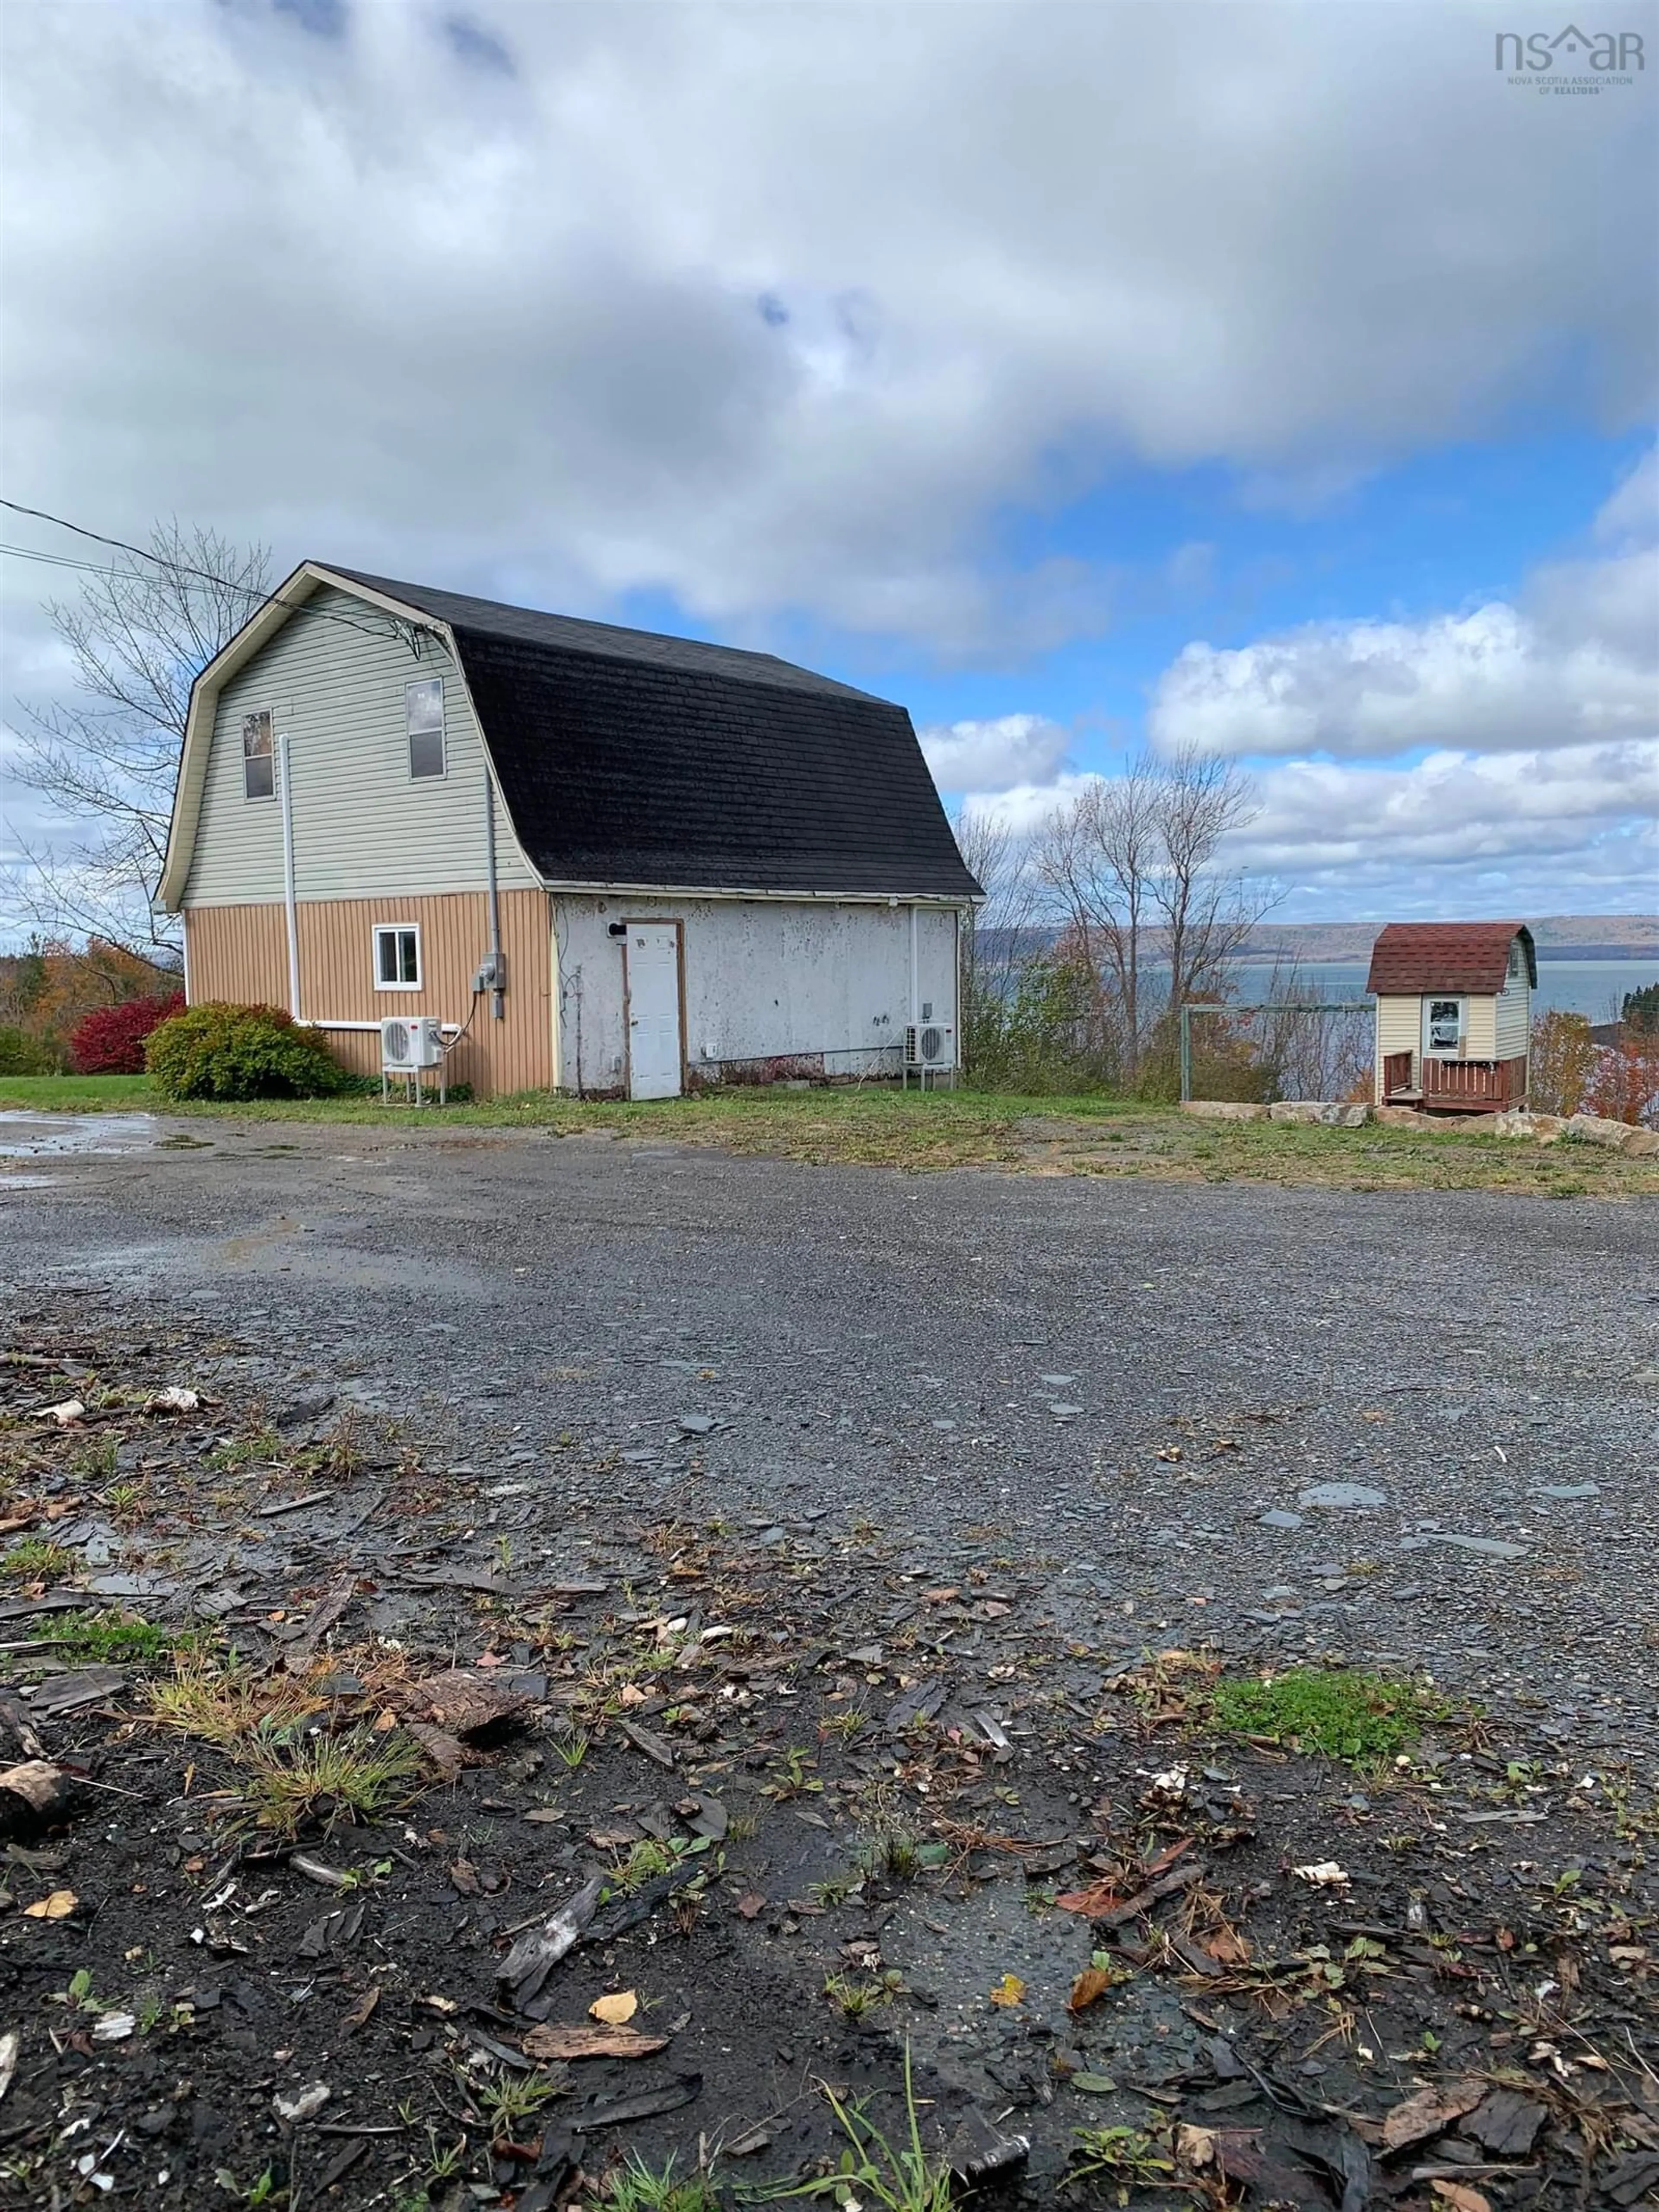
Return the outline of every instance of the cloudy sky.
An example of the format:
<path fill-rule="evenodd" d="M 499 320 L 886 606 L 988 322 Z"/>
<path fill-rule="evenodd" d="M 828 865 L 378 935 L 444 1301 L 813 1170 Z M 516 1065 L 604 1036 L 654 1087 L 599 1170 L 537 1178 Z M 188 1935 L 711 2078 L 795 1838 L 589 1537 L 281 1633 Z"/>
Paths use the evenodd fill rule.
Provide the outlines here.
<path fill-rule="evenodd" d="M 17 0 L 4 10 L 3 492 L 124 538 L 162 515 L 396 575 L 782 651 L 909 704 L 942 787 L 1028 820 L 1136 745 L 1201 742 L 1249 765 L 1261 805 L 1234 858 L 1279 881 L 1282 918 L 1652 909 L 1659 873 L 1659 461 L 1655 461 L 1659 9 L 1620 3 L 1648 66 L 1577 93 L 1494 68 L 1498 31 L 1561 27 L 1502 6 L 1113 1 L 1115 4 L 557 4 L 557 0 Z M 48 698 L 64 679 L 37 605 L 64 575 L 15 556 L 3 564 L 7 694 Z M 73 550 L 59 532 L 6 518 L 9 544 Z"/>

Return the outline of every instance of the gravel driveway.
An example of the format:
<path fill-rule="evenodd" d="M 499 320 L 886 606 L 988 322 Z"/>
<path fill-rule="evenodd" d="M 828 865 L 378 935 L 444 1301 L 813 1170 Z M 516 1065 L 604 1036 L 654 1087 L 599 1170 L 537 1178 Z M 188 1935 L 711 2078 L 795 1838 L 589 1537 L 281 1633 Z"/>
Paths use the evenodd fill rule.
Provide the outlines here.
<path fill-rule="evenodd" d="M 750 1526 L 848 1514 L 906 1532 L 929 1565 L 1012 1547 L 1046 1563 L 1053 1616 L 1083 1640 L 1208 1641 L 1238 1656 L 1330 1654 L 1420 1667 L 1498 1707 L 1518 1696 L 1574 1745 L 1659 1757 L 1658 1219 L 1650 1206 L 1008 1176 L 817 1168 L 617 1140 L 231 1123 L 52 1122 L 0 1115 L 11 1302 L 79 1286 L 94 1312 L 191 1318 L 272 1396 L 320 1384 L 425 1423 L 477 1465 L 572 1434 L 584 1445 L 569 1527 L 541 1531 L 545 1553 L 580 1565 L 594 1507 L 682 1489 L 690 1469 L 708 1513 Z"/>

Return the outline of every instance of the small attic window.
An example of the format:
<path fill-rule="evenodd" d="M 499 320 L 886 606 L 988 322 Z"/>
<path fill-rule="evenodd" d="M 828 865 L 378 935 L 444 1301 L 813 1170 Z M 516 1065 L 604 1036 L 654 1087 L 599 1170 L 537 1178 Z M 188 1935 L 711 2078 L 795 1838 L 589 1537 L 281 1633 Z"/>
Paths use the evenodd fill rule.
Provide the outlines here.
<path fill-rule="evenodd" d="M 245 797 L 249 799 L 273 798 L 275 776 L 274 743 L 271 711 L 266 709 L 246 714 L 242 720 L 242 747 Z"/>
<path fill-rule="evenodd" d="M 406 688 L 406 723 L 411 779 L 442 778 L 446 773 L 443 688 L 442 679 L 436 678 L 413 683 Z"/>
<path fill-rule="evenodd" d="M 1525 963 L 1522 946 L 1520 939 L 1516 937 L 1510 944 L 1508 962 L 1508 981 L 1514 981 L 1521 980 L 1525 973 Z"/>

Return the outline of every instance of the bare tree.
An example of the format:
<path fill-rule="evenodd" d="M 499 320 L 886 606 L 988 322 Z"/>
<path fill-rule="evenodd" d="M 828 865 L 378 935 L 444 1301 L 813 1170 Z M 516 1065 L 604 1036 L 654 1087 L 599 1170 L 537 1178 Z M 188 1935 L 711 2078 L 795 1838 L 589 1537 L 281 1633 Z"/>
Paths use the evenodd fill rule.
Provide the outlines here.
<path fill-rule="evenodd" d="M 1255 811 L 1248 783 L 1233 763 L 1191 749 L 1165 757 L 1140 754 L 1119 775 L 1091 783 L 1052 815 L 1038 833 L 1032 866 L 1091 969 L 1109 987 L 1109 1006 L 1102 1014 L 1107 1048 L 1119 1078 L 1132 1088 L 1139 1081 L 1147 1052 L 1182 1001 L 1220 986 L 1228 959 L 1240 949 L 1274 896 L 1218 866 L 1224 841 Z"/>
<path fill-rule="evenodd" d="M 15 775 L 70 828 L 70 840 L 18 841 L 28 867 L 21 873 L 18 896 L 33 918 L 55 937 L 85 933 L 142 955 L 176 941 L 150 906 L 159 883 L 191 690 L 195 677 L 254 612 L 268 593 L 270 556 L 264 546 L 239 547 L 209 528 L 184 529 L 176 520 L 152 528 L 148 557 L 124 554 L 86 580 L 77 604 L 47 603 L 49 624 L 69 653 L 81 699 L 25 710 Z"/>
<path fill-rule="evenodd" d="M 963 953 L 964 975 L 974 989 L 1004 992 L 1029 948 L 1029 932 L 1039 922 L 1040 888 L 1034 872 L 1028 841 L 1016 835 L 1005 819 L 988 810 L 963 804 L 951 823 L 962 858 L 986 895 L 969 917 Z"/>

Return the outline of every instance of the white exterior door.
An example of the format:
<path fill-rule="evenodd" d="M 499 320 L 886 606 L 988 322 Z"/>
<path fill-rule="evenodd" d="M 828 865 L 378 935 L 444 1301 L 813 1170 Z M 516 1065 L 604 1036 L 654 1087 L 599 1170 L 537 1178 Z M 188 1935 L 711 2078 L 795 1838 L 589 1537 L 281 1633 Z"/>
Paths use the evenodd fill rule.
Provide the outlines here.
<path fill-rule="evenodd" d="M 682 1090 L 682 1045 L 680 1012 L 678 929 L 673 924 L 629 924 L 625 943 L 629 1036 L 629 1097 L 636 1100 L 678 1096 Z"/>

